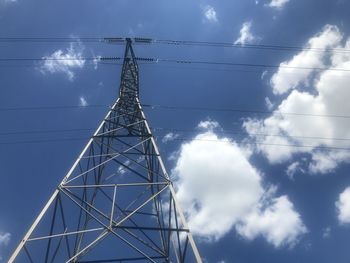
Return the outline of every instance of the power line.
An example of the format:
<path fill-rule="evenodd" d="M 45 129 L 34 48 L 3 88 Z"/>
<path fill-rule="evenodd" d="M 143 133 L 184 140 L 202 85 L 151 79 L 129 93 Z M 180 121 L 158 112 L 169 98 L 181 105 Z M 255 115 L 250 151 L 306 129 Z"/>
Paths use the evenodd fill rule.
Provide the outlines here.
<path fill-rule="evenodd" d="M 225 135 L 230 134 L 246 136 L 248 135 L 266 137 L 279 137 L 289 139 L 293 138 L 296 139 L 306 139 L 325 140 L 346 141 L 350 141 L 350 138 L 342 138 L 328 137 L 312 136 L 308 136 L 288 135 L 279 134 L 259 133 L 250 133 L 239 131 L 237 131 L 225 130 L 222 129 L 219 131 L 214 132 L 217 134 L 223 134 Z M 167 132 L 165 131 L 170 132 L 176 133 L 180 132 L 189 133 L 198 133 L 198 131 L 196 130 L 167 128 L 153 128 L 152 130 L 155 132 L 160 132 L 158 131 Z"/>
<path fill-rule="evenodd" d="M 204 65 L 225 66 L 232 66 L 254 68 L 281 68 L 290 69 L 305 70 L 328 71 L 333 71 L 350 72 L 350 69 L 343 68 L 321 67 L 303 67 L 280 65 L 265 64 L 245 63 L 226 62 L 216 61 L 192 60 L 164 59 L 160 58 L 136 57 L 136 60 L 148 63 L 156 63 L 163 62 L 167 63 L 186 64 L 200 64 Z M 30 61 L 73 61 L 82 60 L 93 61 L 97 63 L 108 61 L 119 61 L 124 58 L 112 56 L 114 57 L 90 57 L 68 58 L 53 58 L 49 57 L 33 58 L 0 58 L 0 62 L 7 62 Z M 106 65 L 115 65 L 112 63 L 103 63 Z"/>
<path fill-rule="evenodd" d="M 261 114 L 275 114 L 297 116 L 316 117 L 335 118 L 339 118 L 350 119 L 350 115 L 330 114 L 314 114 L 298 112 L 291 112 L 273 111 L 253 109 L 233 108 L 226 108 L 204 107 L 182 106 L 177 106 L 153 104 L 142 104 L 142 106 L 147 108 L 151 110 L 163 109 L 172 110 L 182 110 L 201 111 L 224 112 L 252 113 Z M 24 107 L 6 107 L 0 108 L 0 112 L 3 111 L 14 111 L 49 110 L 61 110 L 93 108 L 108 108 L 111 106 L 104 104 L 98 104 L 94 105 L 88 105 L 84 106 L 80 105 L 74 105 L 52 106 L 46 106 Z"/>
<path fill-rule="evenodd" d="M 240 135 L 245 136 L 249 135 L 265 137 L 280 137 L 290 139 L 290 138 L 301 139 L 306 139 L 329 140 L 350 141 L 350 138 L 338 138 L 330 137 L 308 136 L 299 136 L 278 134 L 256 133 L 249 133 L 240 131 L 222 130 L 215 133 L 221 134 L 225 134 Z M 63 133 L 68 132 L 89 131 L 93 131 L 95 128 L 78 128 L 74 129 L 64 129 L 42 130 L 13 131 L 5 132 L 0 132 L 0 136 L 3 135 L 8 135 L 31 134 L 40 134 Z M 151 129 L 157 133 L 161 133 L 172 132 L 176 133 L 180 132 L 185 133 L 198 133 L 198 131 L 196 130 L 169 128 L 156 127 Z"/>
<path fill-rule="evenodd" d="M 257 49 L 267 50 L 288 51 L 304 51 L 329 52 L 337 52 L 346 53 L 350 52 L 350 49 L 342 48 L 328 48 L 312 47 L 290 46 L 282 45 L 260 44 L 236 44 L 228 42 L 220 42 L 198 41 L 176 40 L 151 39 L 151 43 L 155 43 L 173 45 L 195 46 L 218 47 L 236 48 Z M 146 44 L 146 41 L 142 42 Z"/>
<path fill-rule="evenodd" d="M 332 48 L 310 47 L 292 46 L 284 45 L 262 44 L 237 44 L 229 42 L 219 42 L 201 41 L 179 40 L 162 39 L 142 38 L 134 37 L 134 44 L 163 44 L 179 46 L 179 45 L 190 46 L 197 46 L 218 47 L 235 48 L 258 49 L 266 50 L 289 51 L 303 51 L 328 52 L 335 52 L 346 53 L 350 52 L 350 49 L 342 48 Z M 114 38 L 105 38 L 105 40 L 111 42 L 109 43 L 114 43 Z M 119 43 L 120 38 L 116 38 L 116 43 Z"/>
<path fill-rule="evenodd" d="M 342 147 L 322 146 L 311 145 L 293 144 L 283 144 L 273 143 L 253 142 L 245 142 L 242 144 L 247 145 L 257 145 L 268 146 L 275 147 L 273 146 L 281 147 L 300 148 L 309 148 L 319 150 L 339 150 L 350 151 L 350 148 L 346 147 Z M 172 140 L 181 141 L 201 141 L 219 143 L 227 143 L 230 141 L 221 140 L 219 139 L 215 140 L 207 139 L 203 139 L 183 138 L 185 139 L 179 138 L 177 138 Z"/>
<path fill-rule="evenodd" d="M 102 43 L 107 41 L 103 39 L 105 38 L 97 37 L 84 37 L 80 38 L 68 37 L 0 37 L 0 42 L 7 43 L 74 43 L 74 42 L 78 43 L 82 42 L 86 43 Z"/>
<path fill-rule="evenodd" d="M 157 59 L 153 62 L 165 62 L 181 64 L 198 64 L 211 65 L 230 66 L 247 67 L 252 68 L 250 67 L 257 68 L 255 67 L 262 68 L 283 68 L 288 69 L 307 70 L 328 71 L 337 71 L 350 72 L 350 69 L 342 68 L 333 68 L 331 67 L 327 68 L 323 67 L 300 67 L 294 66 L 278 65 L 266 64 L 244 63 L 224 62 L 214 61 L 210 61 L 190 60 L 186 60 L 164 59 Z"/>
<path fill-rule="evenodd" d="M 264 69 L 256 69 L 252 68 L 248 69 L 243 69 L 231 67 L 221 67 L 216 68 L 212 67 L 205 67 L 191 66 L 190 63 L 186 63 L 186 66 L 184 63 L 179 62 L 180 66 L 173 66 L 165 65 L 167 66 L 161 65 L 162 69 L 167 68 L 179 69 L 188 71 L 189 70 L 203 70 L 207 71 L 232 72 L 257 73 L 262 74 Z M 157 62 L 163 62 L 161 61 L 156 61 L 152 62 L 142 62 L 137 64 L 142 65 L 149 65 L 147 66 L 154 65 L 156 66 L 160 64 Z M 108 65 L 119 65 L 121 64 L 110 62 L 99 62 L 99 64 Z M 283 74 L 293 75 L 294 74 L 299 74 L 296 72 L 291 72 L 285 71 L 287 72 L 283 72 Z M 332 78 L 341 77 L 345 77 L 342 75 L 333 75 Z M 272 66 L 270 67 L 277 68 L 278 68 L 282 66 Z M 329 69 L 325 68 L 323 70 L 327 71 Z M 288 68 L 283 66 L 281 67 L 283 68 Z M 318 70 L 322 70 L 320 69 L 315 69 Z M 185 67 L 181 67 L 184 66 L 185 65 Z M 230 65 L 233 66 L 235 65 Z"/>
<path fill-rule="evenodd" d="M 80 57 L 72 58 L 74 57 L 63 58 L 59 58 L 43 56 L 43 57 L 38 58 L 38 57 L 27 58 L 23 58 L 17 57 L 19 58 L 0 58 L 0 61 L 3 62 L 7 62 L 26 61 L 77 61 L 81 60 L 94 61 L 98 62 L 100 59 L 99 57 Z M 113 57 L 113 60 L 120 60 L 123 58 L 117 57 Z"/>
<path fill-rule="evenodd" d="M 217 108 L 203 107 L 181 106 L 169 106 L 165 105 L 149 104 L 142 104 L 142 106 L 152 109 L 158 109 L 156 108 L 171 110 L 182 110 L 205 111 L 230 112 L 247 113 L 268 114 L 278 114 L 283 115 L 300 116 L 317 117 L 336 118 L 340 118 L 349 119 L 350 115 L 325 114 L 317 114 L 303 113 L 291 112 L 273 111 L 261 110 L 251 109 L 229 108 Z"/>
<path fill-rule="evenodd" d="M 91 128 L 78 128 L 74 129 L 66 129 L 48 130 L 32 130 L 22 131 L 24 130 L 18 131 L 0 132 L 0 136 L 9 135 L 29 134 L 41 134 L 60 133 L 70 132 L 87 131 L 92 131 L 95 129 Z"/>
<path fill-rule="evenodd" d="M 0 108 L 0 111 L 19 111 L 44 110 L 62 110 L 69 109 L 88 108 L 107 108 L 110 106 L 106 105 L 101 105 L 95 104 L 97 105 L 88 105 L 84 106 L 80 105 L 75 105 L 57 106 L 43 106 L 25 107 L 6 107 Z"/>
<path fill-rule="evenodd" d="M 323 140 L 346 141 L 350 141 L 350 138 L 323 137 L 317 136 L 303 136 L 287 135 L 279 134 L 257 133 L 249 133 L 240 131 L 226 130 L 221 130 L 214 133 L 221 135 L 239 135 L 246 136 L 248 135 L 260 137 L 277 137 L 289 139 L 308 139 Z M 43 130 L 13 131 L 5 132 L 1 132 L 0 135 L 9 135 L 30 134 L 46 134 L 71 132 L 86 131 L 91 131 L 95 128 L 77 128 L 75 129 L 61 129 Z M 151 130 L 156 133 L 166 133 L 170 132 L 177 133 L 198 133 L 198 130 L 190 129 L 165 128 L 164 128 L 162 127 L 156 127 Z"/>
<path fill-rule="evenodd" d="M 226 62 L 216 61 L 194 60 L 183 60 L 171 59 L 153 58 L 137 57 L 135 60 L 150 63 L 157 63 L 161 62 L 170 63 L 175 63 L 181 65 L 200 64 L 204 65 L 223 66 L 234 66 L 238 67 L 259 68 L 281 68 L 290 69 L 305 70 L 328 71 L 335 71 L 350 72 L 350 69 L 345 68 L 319 67 L 302 67 L 294 66 L 278 65 L 266 64 L 244 63 Z M 115 60 L 114 57 L 103 57 L 102 59 L 105 61 L 111 61 Z M 106 63 L 106 65 L 113 65 L 113 63 Z"/>
<path fill-rule="evenodd" d="M 67 141 L 72 141 L 87 140 L 91 138 L 87 137 L 84 137 L 86 138 L 68 138 L 48 139 L 30 140 L 17 141 L 7 142 L 0 142 L 0 145 L 8 145 L 25 144 L 42 143 L 58 142 Z"/>
<path fill-rule="evenodd" d="M 342 48 L 332 48 L 310 47 L 269 44 L 235 44 L 231 42 L 224 42 L 202 41 L 182 40 L 164 39 L 144 38 L 137 37 L 133 38 L 134 44 L 161 44 L 179 46 L 193 46 L 216 47 L 247 49 L 273 50 L 280 51 L 302 51 L 327 52 L 335 52 L 346 53 L 350 52 L 350 49 Z M 18 43 L 59 43 L 61 42 L 66 43 L 77 42 L 98 43 L 102 43 L 125 44 L 127 37 L 0 37 L 0 42 L 9 43 L 17 42 Z"/>
<path fill-rule="evenodd" d="M 350 148 L 346 147 L 342 147 L 322 146 L 313 145 L 293 144 L 282 144 L 274 143 L 252 142 L 245 142 L 242 144 L 247 145 L 256 145 L 269 146 L 273 147 L 275 146 L 279 147 L 302 148 L 309 148 L 319 150 L 335 150 L 350 151 Z M 0 145 L 27 144 L 38 143 L 49 143 L 53 142 L 72 141 L 86 140 L 91 139 L 88 137 L 83 137 L 79 138 L 63 138 L 51 139 L 29 140 L 18 141 L 6 142 L 0 142 Z M 207 139 L 185 138 L 176 138 L 175 141 L 201 141 L 217 143 L 230 143 L 230 141 L 221 140 L 219 139 L 215 140 Z M 156 139 L 160 139 L 157 136 Z"/>

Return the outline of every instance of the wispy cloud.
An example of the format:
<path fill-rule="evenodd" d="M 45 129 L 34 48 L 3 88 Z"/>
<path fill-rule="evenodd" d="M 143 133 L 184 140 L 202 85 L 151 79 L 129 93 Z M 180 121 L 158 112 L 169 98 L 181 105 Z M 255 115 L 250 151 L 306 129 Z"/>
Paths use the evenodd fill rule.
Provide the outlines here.
<path fill-rule="evenodd" d="M 212 130 L 216 128 L 219 128 L 220 126 L 218 122 L 214 121 L 209 119 L 209 120 L 204 121 L 200 121 L 198 125 L 196 126 L 199 128 L 206 130 Z"/>
<path fill-rule="evenodd" d="M 304 171 L 301 167 L 301 163 L 297 161 L 292 163 L 287 167 L 286 172 L 287 176 L 292 180 L 293 180 L 296 173 L 299 172 L 304 173 Z"/>
<path fill-rule="evenodd" d="M 123 165 L 121 165 L 117 168 L 119 169 L 117 170 L 120 175 L 122 175 L 126 173 L 127 172 L 127 168 L 125 168 L 125 166 L 129 166 L 131 164 L 130 160 L 127 160 L 123 162 Z"/>
<path fill-rule="evenodd" d="M 205 20 L 203 21 L 213 22 L 211 23 L 216 23 L 218 22 L 217 13 L 213 6 L 207 5 L 202 7 L 203 13 Z"/>
<path fill-rule="evenodd" d="M 325 239 L 329 238 L 331 235 L 331 227 L 327 227 L 323 229 L 322 232 L 322 237 Z"/>
<path fill-rule="evenodd" d="M 0 261 L 2 261 L 3 257 L 2 252 L 1 252 L 3 247 L 7 246 L 9 243 L 11 238 L 11 234 L 9 233 L 0 233 Z"/>
<path fill-rule="evenodd" d="M 162 138 L 162 142 L 165 143 L 172 141 L 178 138 L 179 136 L 179 134 L 171 132 L 169 133 L 168 133 Z"/>
<path fill-rule="evenodd" d="M 75 76 L 74 70 L 83 68 L 86 62 L 83 56 L 83 51 L 84 47 L 79 43 L 71 43 L 69 47 L 65 50 L 60 49 L 55 51 L 50 55 L 43 57 L 43 61 L 39 69 L 44 75 L 48 73 L 53 74 L 58 73 L 62 73 L 66 75 L 70 81 L 73 81 Z"/>
<path fill-rule="evenodd" d="M 236 40 L 234 43 L 235 44 L 239 44 L 243 45 L 253 43 L 260 39 L 259 38 L 251 33 L 252 22 L 250 21 L 247 22 L 243 23 L 241 28 L 240 31 L 240 35 Z"/>
<path fill-rule="evenodd" d="M 7 245 L 8 245 L 8 244 L 10 240 L 11 234 L 9 233 L 2 233 L 4 234 L 0 234 L 0 246 Z"/>
<path fill-rule="evenodd" d="M 17 0 L 0 0 L 0 4 L 6 4 L 4 5 L 9 4 L 17 2 Z"/>
<path fill-rule="evenodd" d="M 269 111 L 273 110 L 274 106 L 274 105 L 271 101 L 269 97 L 265 97 L 265 104 L 267 108 Z"/>
<path fill-rule="evenodd" d="M 271 0 L 271 1 L 268 5 L 269 7 L 277 9 L 281 9 L 291 0 Z"/>
<path fill-rule="evenodd" d="M 79 99 L 79 103 L 80 101 L 79 105 L 83 107 L 89 106 L 88 105 L 88 103 L 85 97 L 81 96 Z"/>

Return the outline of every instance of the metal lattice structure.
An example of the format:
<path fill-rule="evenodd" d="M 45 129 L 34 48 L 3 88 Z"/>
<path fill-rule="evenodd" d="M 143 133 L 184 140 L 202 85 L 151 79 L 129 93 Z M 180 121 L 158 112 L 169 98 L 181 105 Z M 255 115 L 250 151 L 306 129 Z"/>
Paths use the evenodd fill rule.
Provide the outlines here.
<path fill-rule="evenodd" d="M 170 179 L 166 171 L 153 136 L 146 119 L 139 100 L 139 81 L 138 66 L 132 47 L 131 39 L 127 39 L 121 78 L 119 97 L 106 116 L 82 152 L 40 213 L 10 258 L 9 262 L 136 262 L 202 262 L 178 202 Z"/>

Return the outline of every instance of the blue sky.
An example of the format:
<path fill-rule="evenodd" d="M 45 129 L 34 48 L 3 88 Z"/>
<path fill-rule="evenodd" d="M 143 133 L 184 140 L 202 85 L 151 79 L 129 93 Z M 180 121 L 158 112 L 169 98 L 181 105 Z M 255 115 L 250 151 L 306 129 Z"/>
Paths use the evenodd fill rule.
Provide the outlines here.
<path fill-rule="evenodd" d="M 277 68 L 183 65 L 164 63 L 140 65 L 140 96 L 143 104 L 175 106 L 175 110 L 162 107 L 145 107 L 146 114 L 152 127 L 168 170 L 173 177 L 178 195 L 202 256 L 208 262 L 349 262 L 350 216 L 349 140 L 349 107 L 350 33 L 349 1 L 306 0 L 168 1 L 128 1 L 116 0 L 84 1 L 0 0 L 0 37 L 59 37 L 72 38 L 72 42 L 34 43 L 0 43 L 0 58 L 43 58 L 42 61 L 0 62 L 0 124 L 0 262 L 6 260 L 83 147 L 87 140 L 117 96 L 120 76 L 120 65 L 107 65 L 84 59 L 101 56 L 122 56 L 124 46 L 101 43 L 87 43 L 78 39 L 89 37 L 148 37 L 156 39 L 168 39 L 234 43 L 244 45 L 274 45 L 304 47 L 287 51 L 235 48 L 159 45 L 135 45 L 136 56 L 145 57 L 277 65 Z M 256 110 L 267 112 L 197 110 L 193 108 Z M 67 106 L 78 105 L 83 107 L 44 109 L 51 106 Z M 44 58 L 69 58 L 70 60 L 51 61 Z M 43 133 L 31 132 L 38 130 L 47 131 Z M 41 109 L 19 109 L 33 107 Z M 308 115 L 284 114 L 299 113 Z M 82 129 L 78 131 L 61 130 Z"/>

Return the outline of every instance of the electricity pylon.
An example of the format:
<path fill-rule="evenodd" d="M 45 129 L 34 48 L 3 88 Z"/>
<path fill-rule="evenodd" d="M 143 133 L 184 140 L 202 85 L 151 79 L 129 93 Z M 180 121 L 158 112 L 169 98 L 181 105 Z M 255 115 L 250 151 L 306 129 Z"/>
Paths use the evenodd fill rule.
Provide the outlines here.
<path fill-rule="evenodd" d="M 137 60 L 134 54 L 131 40 L 127 38 L 121 78 L 119 97 L 108 113 L 67 174 L 54 192 L 10 258 L 9 262 L 129 262 L 202 262 L 194 241 L 186 223 L 184 215 L 176 198 L 172 183 L 166 171 L 153 136 L 139 101 L 139 78 Z"/>

